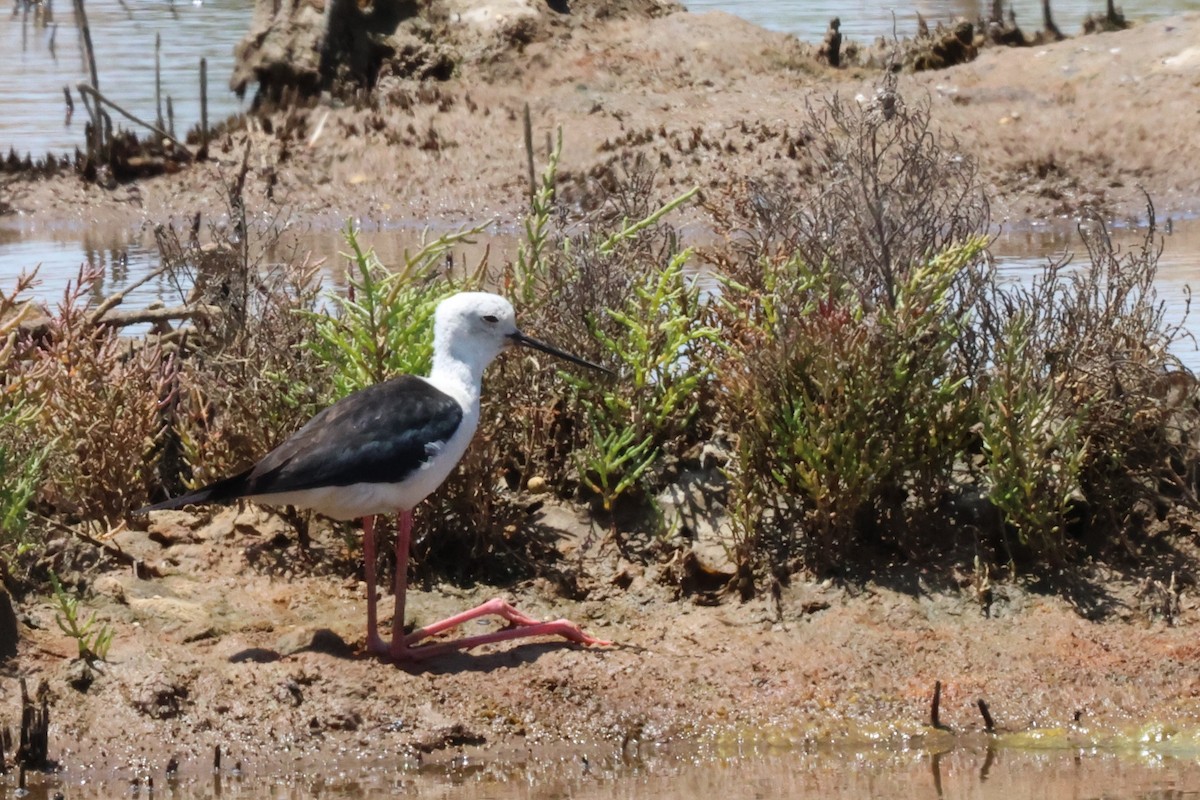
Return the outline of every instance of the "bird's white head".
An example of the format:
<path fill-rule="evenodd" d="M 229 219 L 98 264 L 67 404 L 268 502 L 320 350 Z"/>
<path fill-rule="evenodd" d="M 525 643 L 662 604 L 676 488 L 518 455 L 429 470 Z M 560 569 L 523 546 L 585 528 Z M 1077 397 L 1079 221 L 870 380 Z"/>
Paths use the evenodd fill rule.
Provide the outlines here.
<path fill-rule="evenodd" d="M 451 296 L 440 303 L 435 311 L 434 342 L 435 356 L 445 354 L 465 362 L 476 364 L 482 369 L 514 343 L 511 337 L 518 333 L 513 306 L 504 298 L 495 294 L 480 292 L 463 292 Z"/>
<path fill-rule="evenodd" d="M 499 295 L 481 292 L 466 292 L 453 295 L 442 301 L 436 308 L 434 326 L 434 374 L 444 374 L 448 371 L 461 373 L 465 367 L 471 382 L 477 384 L 487 366 L 503 351 L 516 345 L 534 348 L 577 364 L 601 371 L 605 369 L 525 335 L 517 327 L 514 310 L 509 301 Z"/>

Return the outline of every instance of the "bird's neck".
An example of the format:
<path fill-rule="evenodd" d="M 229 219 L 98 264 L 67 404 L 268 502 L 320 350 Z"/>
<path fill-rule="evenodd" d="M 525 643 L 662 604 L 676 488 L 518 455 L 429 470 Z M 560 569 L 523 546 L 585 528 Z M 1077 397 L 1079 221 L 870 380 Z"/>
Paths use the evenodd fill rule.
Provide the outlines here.
<path fill-rule="evenodd" d="M 480 359 L 467 357 L 449 352 L 435 352 L 429 379 L 436 387 L 454 397 L 468 407 L 472 407 L 478 403 L 480 395 L 482 376 L 489 362 Z"/>

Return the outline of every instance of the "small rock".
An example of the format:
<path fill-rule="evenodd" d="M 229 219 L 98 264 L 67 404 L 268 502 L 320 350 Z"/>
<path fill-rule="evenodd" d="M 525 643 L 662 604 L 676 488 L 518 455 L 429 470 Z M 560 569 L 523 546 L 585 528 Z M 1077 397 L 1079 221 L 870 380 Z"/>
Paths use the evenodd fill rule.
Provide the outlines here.
<path fill-rule="evenodd" d="M 153 623 L 162 632 L 180 640 L 193 640 L 209 637 L 198 635 L 213 628 L 213 623 L 207 611 L 198 603 L 179 598 L 154 596 L 150 598 L 130 598 L 129 604 L 136 614 L 140 621 Z"/>
<path fill-rule="evenodd" d="M 184 704 L 189 694 L 188 688 L 181 677 L 165 673 L 147 675 L 142 679 L 125 687 L 130 705 L 140 713 L 153 719 L 162 720 L 175 718 L 182 713 Z"/>
<path fill-rule="evenodd" d="M 548 482 L 544 476 L 532 476 L 527 483 L 527 489 L 530 493 L 537 494 L 548 492 Z"/>
<path fill-rule="evenodd" d="M 192 543 L 196 541 L 196 537 L 190 526 L 176 519 L 156 520 L 149 529 L 148 536 L 150 540 L 164 548 L 168 548 L 174 545 Z"/>
<path fill-rule="evenodd" d="M 235 527 L 239 510 L 235 508 L 229 508 L 218 512 L 207 525 L 203 527 L 196 532 L 199 539 L 203 541 L 219 541 L 231 538 L 235 535 Z"/>
<path fill-rule="evenodd" d="M 111 575 L 102 575 L 93 581 L 92 588 L 96 594 L 102 596 L 107 597 L 118 603 L 123 605 L 128 603 L 124 587 L 117 578 Z"/>
<path fill-rule="evenodd" d="M 414 748 L 423 753 L 430 753 L 437 750 L 455 747 L 484 745 L 487 741 L 485 736 L 469 729 L 461 723 L 455 723 L 449 726 L 432 731 L 418 738 L 413 744 Z"/>
<path fill-rule="evenodd" d="M 348 708 L 341 708 L 329 712 L 321 717 L 313 717 L 308 724 L 313 731 L 326 730 L 332 730 L 355 731 L 362 725 L 362 719 L 358 712 Z"/>

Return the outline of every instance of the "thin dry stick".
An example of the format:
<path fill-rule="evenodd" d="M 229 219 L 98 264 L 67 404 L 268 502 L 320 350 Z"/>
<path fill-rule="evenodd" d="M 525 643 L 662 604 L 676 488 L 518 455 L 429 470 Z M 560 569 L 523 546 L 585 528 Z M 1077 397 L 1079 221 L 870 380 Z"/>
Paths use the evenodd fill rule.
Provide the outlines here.
<path fill-rule="evenodd" d="M 169 322 L 196 319 L 208 319 L 218 317 L 223 313 L 223 308 L 214 305 L 200 304 L 199 305 L 152 308 L 112 312 L 105 315 L 98 323 L 110 327 L 123 327 L 136 324 Z"/>
<path fill-rule="evenodd" d="M 41 523 L 54 527 L 100 550 L 120 563 L 129 566 L 133 569 L 135 577 L 139 578 L 154 577 L 162 577 L 162 572 L 142 559 L 123 550 L 116 543 L 99 539 L 84 531 L 45 516 L 34 514 Z"/>
<path fill-rule="evenodd" d="M 93 96 L 98 109 L 101 102 L 112 108 L 133 122 L 146 128 L 161 137 L 168 139 L 190 159 L 194 157 L 185 144 L 166 131 L 134 115 L 87 84 L 80 82 L 77 87 L 81 93 Z"/>
<path fill-rule="evenodd" d="M 989 732 L 993 732 L 995 725 L 986 702 L 981 697 L 977 702 L 978 707 L 985 723 L 985 731 Z"/>
<path fill-rule="evenodd" d="M 156 123 L 160 129 L 164 127 L 163 111 L 161 91 L 161 34 L 156 32 L 155 49 L 155 88 L 156 110 Z"/>
<path fill-rule="evenodd" d="M 535 173 L 532 133 L 531 113 L 529 104 L 525 102 L 523 119 L 524 131 L 524 141 L 527 159 L 527 167 L 530 197 L 531 204 L 535 201 L 537 194 L 537 189 Z"/>
<path fill-rule="evenodd" d="M 139 288 L 148 282 L 161 276 L 171 268 L 167 265 L 163 265 L 127 286 L 123 289 L 108 296 L 88 315 L 85 324 L 90 328 L 94 327 L 102 322 L 107 313 L 122 302 L 129 293 Z"/>
<path fill-rule="evenodd" d="M 936 728 L 941 728 L 939 715 L 940 699 L 942 685 L 940 681 L 935 681 L 935 685 L 931 705 L 930 717 L 932 726 Z"/>
<path fill-rule="evenodd" d="M 316 143 L 323 131 L 325 125 L 330 115 L 330 111 L 326 110 L 316 126 L 307 143 L 307 147 L 311 149 Z"/>
<path fill-rule="evenodd" d="M 99 92 L 98 73 L 90 31 L 83 0 L 74 0 L 76 19 L 82 34 L 81 38 L 91 80 L 91 86 Z M 91 104 L 87 105 L 93 128 L 92 153 L 98 158 L 104 147 L 104 134 L 101 110 L 97 102 L 94 109 Z"/>
<path fill-rule="evenodd" d="M 98 75 L 90 30 L 84 6 L 84 0 L 74 0 L 76 19 L 82 33 L 82 39 L 91 79 L 91 85 L 99 90 Z"/>
<path fill-rule="evenodd" d="M 207 59 L 202 57 L 200 60 L 200 92 L 201 114 L 201 151 L 202 157 L 207 157 L 209 132 L 208 127 L 207 98 Z"/>
<path fill-rule="evenodd" d="M 1043 0 L 1043 27 L 1045 31 L 1053 37 L 1056 41 L 1060 41 L 1065 38 L 1061 31 L 1054 22 L 1052 18 L 1050 0 Z"/>

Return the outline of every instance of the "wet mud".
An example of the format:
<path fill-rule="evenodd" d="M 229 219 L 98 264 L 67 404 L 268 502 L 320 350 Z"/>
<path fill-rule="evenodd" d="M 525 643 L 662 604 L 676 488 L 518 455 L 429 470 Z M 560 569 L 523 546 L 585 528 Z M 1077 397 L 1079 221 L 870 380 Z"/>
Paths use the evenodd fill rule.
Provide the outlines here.
<path fill-rule="evenodd" d="M 1119 747 L 1148 738 L 1193 753 L 1200 717 L 1199 609 L 1193 596 L 1095 566 L 1083 581 L 998 581 L 983 595 L 976 575 L 896 564 L 838 581 L 793 581 L 747 599 L 716 590 L 693 568 L 693 591 L 683 592 L 676 562 L 631 563 L 599 544 L 576 509 L 548 504 L 540 522 L 558 531 L 559 557 L 576 575 L 570 587 L 540 577 L 500 587 L 427 582 L 409 595 L 416 621 L 436 619 L 500 593 L 534 617 L 570 617 L 617 647 L 585 648 L 553 642 L 491 647 L 406 669 L 365 657 L 360 551 L 355 531 L 332 527 L 316 531 L 307 550 L 279 518 L 255 508 L 157 515 L 147 530 L 120 530 L 111 541 L 145 568 L 81 560 L 79 544 L 64 534 L 48 555 L 87 587 L 86 608 L 114 631 L 108 658 L 88 665 L 58 628 L 50 601 L 30 595 L 14 604 L 19 651 L 0 665 L 0 725 L 18 731 L 22 713 L 19 679 L 47 689 L 49 769 L 125 781 L 165 780 L 167 765 L 207 782 L 215 749 L 247 775 L 316 774 L 378 759 L 414 766 L 455 758 L 470 764 L 519 752 L 543 774 L 639 750 L 707 742 L 717 754 L 781 746 L 802 754 L 831 743 L 967 741 L 974 748 L 989 735 L 977 701 L 986 701 L 994 730 L 1027 747 Z M 334 229 L 350 216 L 381 227 L 414 219 L 441 224 L 519 219 L 528 196 L 522 114 L 528 101 L 537 142 L 562 129 L 561 195 L 584 210 L 614 171 L 641 155 L 656 164 L 654 191 L 666 199 L 695 184 L 708 194 L 761 175 L 803 181 L 803 125 L 829 93 L 870 97 L 877 73 L 816 63 L 814 47 L 721 14 L 600 17 L 549 37 L 521 39 L 520 59 L 465 59 L 455 75 L 429 83 L 405 74 L 379 79 L 374 100 L 298 106 L 220 133 L 203 164 L 149 179 L 102 185 L 71 175 L 3 178 L 0 208 L 14 225 L 140 224 L 225 214 L 223 184 L 247 162 L 247 204 L 261 213 Z M 1200 13 L 1127 30 L 1015 50 L 987 49 L 966 65 L 901 77 L 902 90 L 929 94 L 936 124 L 978 160 L 999 222 L 1074 216 L 1086 207 L 1136 218 L 1150 193 L 1162 217 L 1195 215 L 1200 194 L 1200 141 L 1193 135 L 1200 68 Z M 720 570 L 722 548 L 715 535 L 696 544 L 709 567 Z M 936 728 L 929 707 L 936 682 L 942 684 Z"/>

